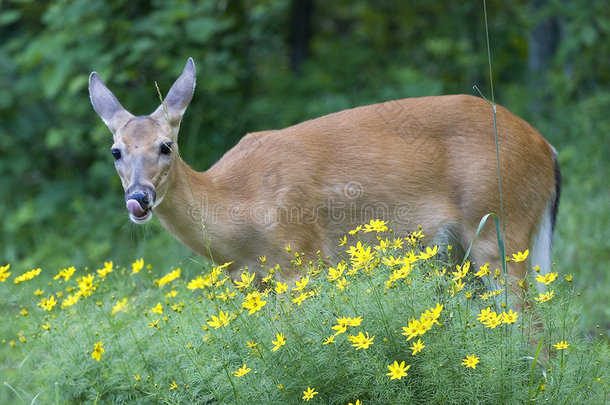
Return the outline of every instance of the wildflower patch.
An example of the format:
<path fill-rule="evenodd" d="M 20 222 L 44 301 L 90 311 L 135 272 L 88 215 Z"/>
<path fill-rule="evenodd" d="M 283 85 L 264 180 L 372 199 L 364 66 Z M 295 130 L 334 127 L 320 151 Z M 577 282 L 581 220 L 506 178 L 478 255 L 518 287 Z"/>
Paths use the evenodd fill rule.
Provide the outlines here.
<path fill-rule="evenodd" d="M 357 227 L 336 243 L 344 253 L 343 260 L 326 266 L 321 253 L 311 258 L 287 245 L 286 250 L 293 257 L 291 269 L 281 269 L 261 255 L 259 269 L 246 269 L 231 283 L 223 270 L 231 263 L 213 266 L 190 264 L 168 269 L 156 269 L 142 258 L 122 266 L 109 261 L 91 271 L 70 266 L 56 271 L 16 269 L 8 263 L 0 267 L 0 296 L 16 303 L 12 316 L 2 318 L 9 327 L 0 332 L 11 364 L 18 365 L 9 383 L 31 402 L 80 402 L 117 403 L 129 398 L 129 403 L 349 403 L 353 404 L 432 403 L 514 403 L 543 402 L 554 403 L 595 403 L 607 390 L 608 358 L 596 343 L 586 340 L 577 327 L 578 309 L 572 279 L 552 273 L 523 280 L 504 279 L 503 274 L 484 263 L 445 263 L 439 257 L 440 246 L 424 246 L 425 234 L 419 229 L 408 235 L 393 235 L 389 222 L 373 221 Z M 502 288 L 487 292 L 480 281 L 493 278 Z M 284 271 L 300 275 L 292 284 L 281 277 Z M 516 252 L 512 261 L 528 258 L 528 252 Z M 547 292 L 536 293 L 535 283 L 547 285 Z M 520 292 L 507 301 L 506 288 Z M 542 342 L 539 348 L 530 342 Z"/>

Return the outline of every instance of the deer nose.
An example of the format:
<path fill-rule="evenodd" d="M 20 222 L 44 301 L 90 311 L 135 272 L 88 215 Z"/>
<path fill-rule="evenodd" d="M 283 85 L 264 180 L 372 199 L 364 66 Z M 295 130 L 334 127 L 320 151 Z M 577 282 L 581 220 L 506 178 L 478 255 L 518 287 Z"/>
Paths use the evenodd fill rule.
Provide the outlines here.
<path fill-rule="evenodd" d="M 127 198 L 127 200 L 136 200 L 140 205 L 143 210 L 146 210 L 149 206 L 150 202 L 150 198 L 148 194 L 143 192 L 138 191 L 140 192 L 134 192 L 130 194 Z"/>

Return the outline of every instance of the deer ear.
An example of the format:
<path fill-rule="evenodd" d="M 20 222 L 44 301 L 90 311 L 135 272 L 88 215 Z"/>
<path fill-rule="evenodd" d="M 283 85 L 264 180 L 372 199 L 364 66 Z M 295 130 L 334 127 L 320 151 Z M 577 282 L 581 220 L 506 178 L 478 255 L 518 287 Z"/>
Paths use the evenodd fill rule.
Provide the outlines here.
<path fill-rule="evenodd" d="M 182 73 L 172 86 L 163 102 L 152 115 L 158 118 L 168 120 L 172 128 L 176 134 L 180 124 L 181 119 L 193 96 L 196 78 L 195 75 L 195 67 L 193 59 L 189 58 Z"/>
<path fill-rule="evenodd" d="M 111 91 L 107 88 L 105 84 L 96 72 L 92 72 L 89 79 L 89 90 L 91 102 L 94 109 L 113 134 L 114 134 L 128 122 L 134 116 L 126 110 L 125 110 Z"/>

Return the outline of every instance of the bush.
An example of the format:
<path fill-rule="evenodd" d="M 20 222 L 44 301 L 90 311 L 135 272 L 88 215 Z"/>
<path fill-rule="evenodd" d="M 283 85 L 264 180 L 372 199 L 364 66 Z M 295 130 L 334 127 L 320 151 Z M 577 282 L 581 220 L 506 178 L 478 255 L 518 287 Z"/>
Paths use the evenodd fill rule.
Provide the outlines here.
<path fill-rule="evenodd" d="M 31 273 L 4 277 L 0 293 L 9 298 L 14 314 L 4 318 L 4 351 L 12 364 L 4 376 L 12 392 L 25 402 L 88 403 L 300 403 L 311 399 L 311 403 L 361 404 L 418 403 L 458 404 L 469 403 L 600 403 L 607 395 L 608 347 L 584 337 L 577 323 L 579 295 L 572 287 L 570 277 L 559 278 L 555 273 L 532 280 L 512 280 L 515 300 L 505 301 L 505 288 L 489 292 L 480 281 L 487 279 L 504 284 L 501 271 L 470 265 L 454 266 L 435 259 L 438 249 L 420 246 L 421 232 L 402 237 L 384 232 L 385 224 L 376 221 L 354 233 L 343 262 L 327 268 L 320 259 L 294 252 L 293 266 L 304 274 L 294 285 L 283 284 L 277 276 L 283 270 L 260 261 L 269 275 L 255 288 L 254 275 L 246 270 L 233 285 L 220 267 L 186 263 L 157 278 L 151 266 L 137 260 L 129 269 L 109 263 L 94 271 L 66 268 L 53 277 Z M 549 284 L 545 294 L 534 292 L 539 283 Z M 363 243 L 373 234 L 378 236 L 374 244 Z"/>

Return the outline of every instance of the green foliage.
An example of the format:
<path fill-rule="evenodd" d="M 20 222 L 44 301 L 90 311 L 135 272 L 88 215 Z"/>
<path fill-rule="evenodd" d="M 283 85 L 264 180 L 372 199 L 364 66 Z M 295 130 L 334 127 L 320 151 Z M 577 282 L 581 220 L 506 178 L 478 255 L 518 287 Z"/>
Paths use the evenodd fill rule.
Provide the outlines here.
<path fill-rule="evenodd" d="M 34 399 L 43 403 L 300 403 L 309 387 L 317 392 L 312 403 L 416 404 L 601 403 L 608 390 L 609 354 L 606 345 L 584 339 L 576 321 L 581 309 L 577 292 L 565 281 L 550 281 L 551 301 L 536 303 L 533 284 L 523 298 L 534 304 L 511 319 L 501 313 L 510 313 L 524 302 L 507 305 L 485 293 L 479 278 L 496 277 L 479 269 L 444 267 L 432 257 L 439 250 L 419 249 L 417 233 L 404 239 L 387 241 L 379 238 L 373 247 L 352 238 L 345 261 L 330 269 L 322 265 L 319 260 L 294 252 L 294 268 L 307 276 L 278 292 L 280 269 L 261 266 L 272 274 L 263 284 L 264 292 L 256 290 L 247 272 L 236 285 L 228 281 L 221 268 L 185 263 L 179 269 L 152 269 L 141 262 L 126 268 L 109 263 L 97 270 L 77 270 L 66 280 L 67 273 L 40 275 L 13 287 L 17 272 L 0 284 L 0 291 L 22 314 L 3 317 L 2 348 L 10 365 L 3 376 L 16 396 L 26 404 Z M 391 379 L 389 366 L 396 361 L 410 366 L 400 379 Z M 462 364 L 469 355 L 479 360 L 471 369 Z M 57 297 L 57 305 L 46 309 L 43 305 L 49 297 Z M 497 322 L 481 320 L 485 311 L 492 312 Z M 64 306 L 70 295 L 81 297 L 74 305 Z M 412 355 L 414 343 L 419 340 L 426 346 Z M 562 341 L 569 345 L 565 349 L 555 348 Z M 284 336 L 285 344 L 279 345 L 278 333 Z M 32 294 L 37 289 L 45 290 L 39 297 Z M 96 345 L 104 350 L 94 357 Z"/>

